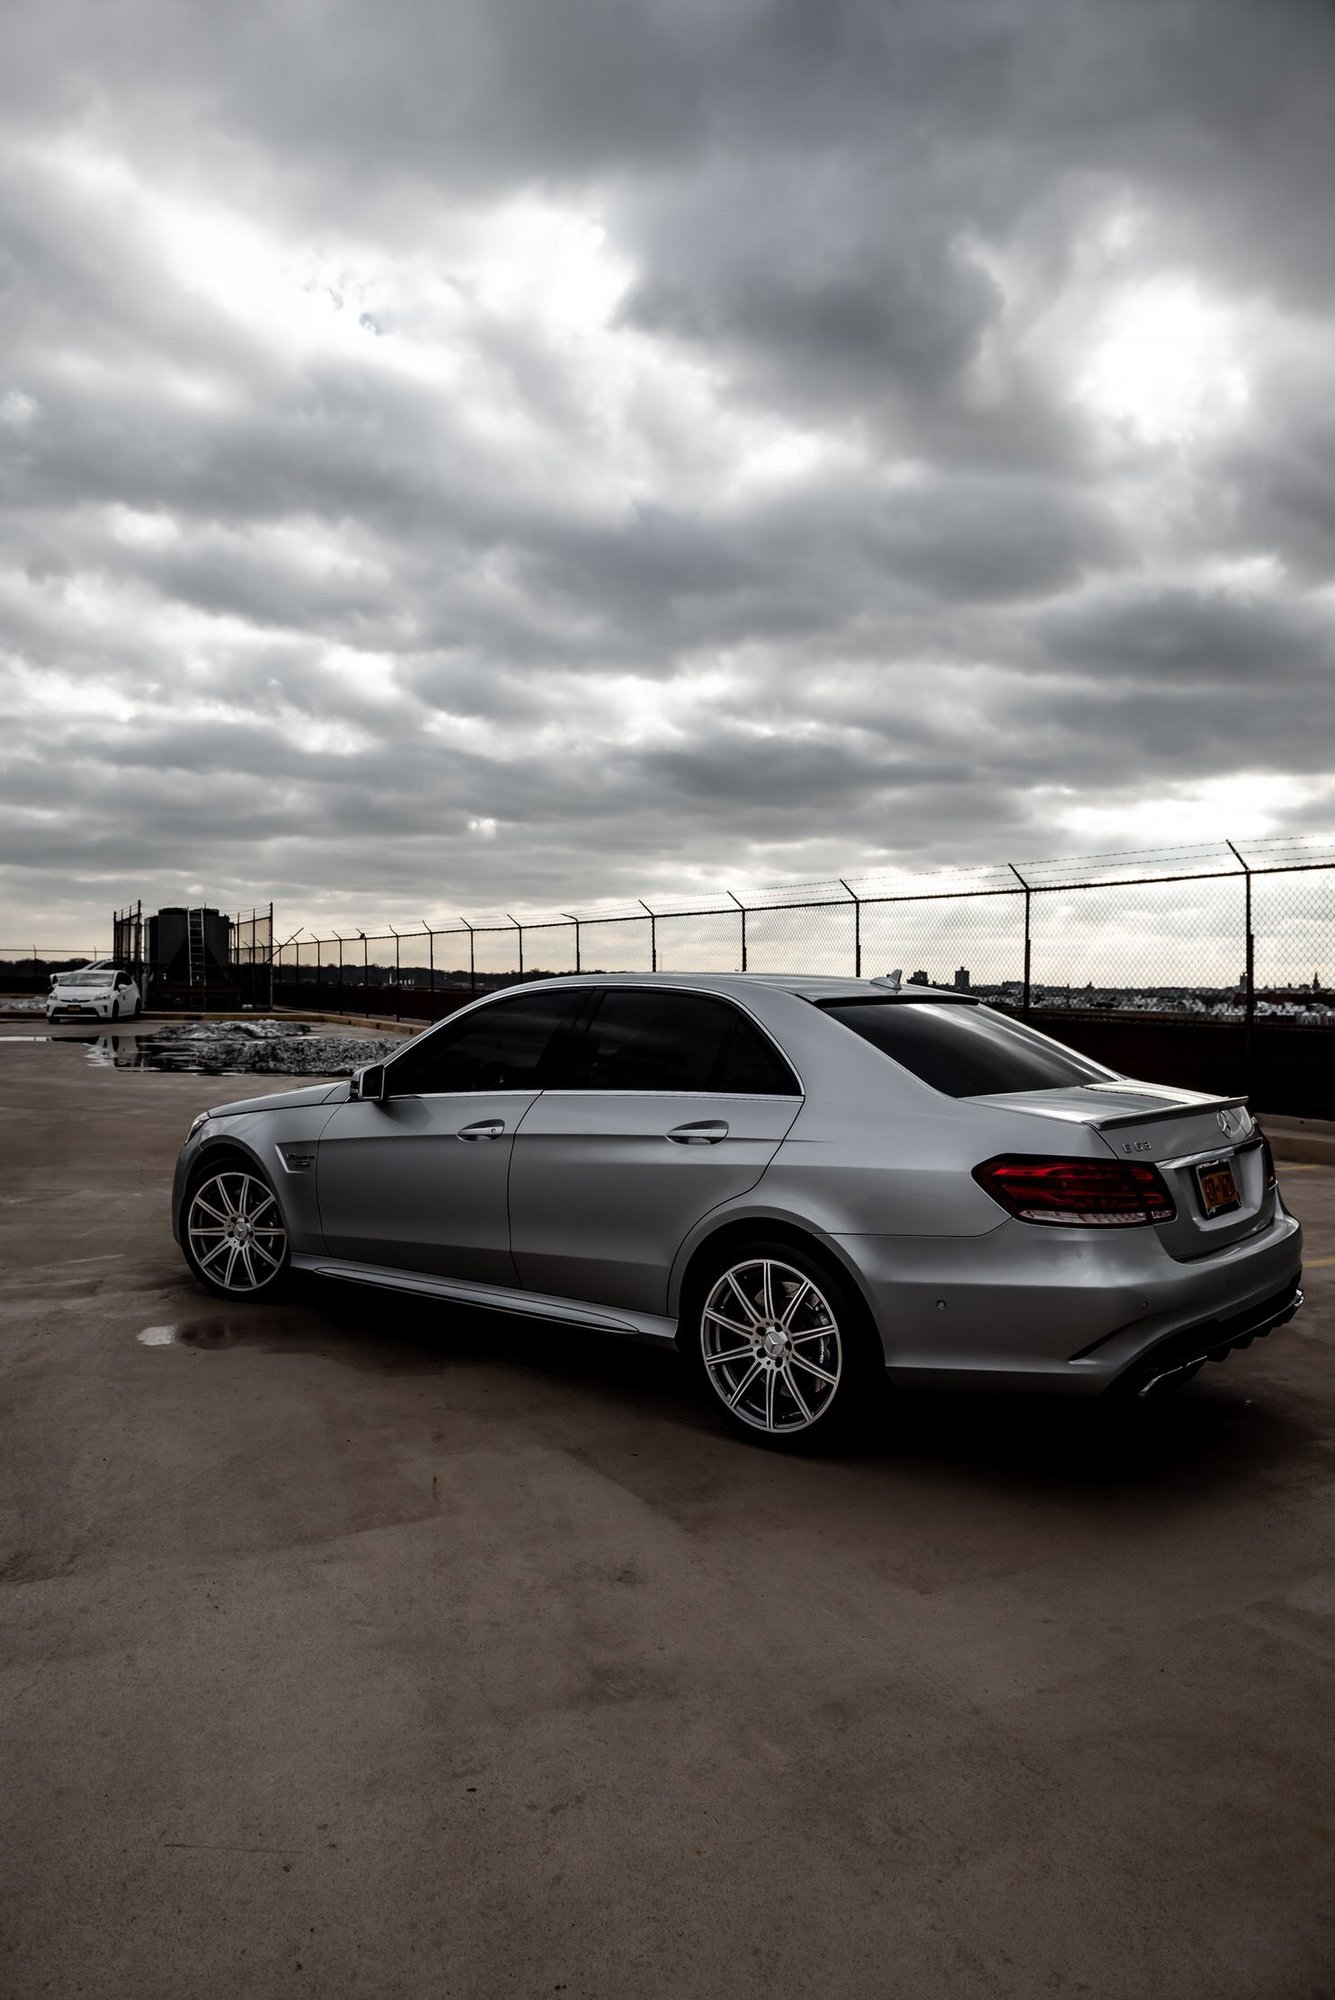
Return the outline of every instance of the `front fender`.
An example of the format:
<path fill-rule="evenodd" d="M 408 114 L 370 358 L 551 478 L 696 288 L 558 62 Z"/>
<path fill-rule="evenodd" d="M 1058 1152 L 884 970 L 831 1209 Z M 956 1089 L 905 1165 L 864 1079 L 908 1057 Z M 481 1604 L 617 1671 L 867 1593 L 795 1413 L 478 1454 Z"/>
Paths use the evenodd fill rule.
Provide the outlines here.
<path fill-rule="evenodd" d="M 229 1152 L 248 1158 L 274 1189 L 294 1253 L 322 1253 L 325 1248 L 318 1203 L 316 1165 L 319 1137 L 336 1107 L 322 1104 L 287 1106 L 281 1113 L 259 1112 L 208 1120 L 183 1148 L 173 1177 L 172 1224 L 175 1241 L 181 1243 L 182 1211 L 186 1187 L 212 1153 Z"/>

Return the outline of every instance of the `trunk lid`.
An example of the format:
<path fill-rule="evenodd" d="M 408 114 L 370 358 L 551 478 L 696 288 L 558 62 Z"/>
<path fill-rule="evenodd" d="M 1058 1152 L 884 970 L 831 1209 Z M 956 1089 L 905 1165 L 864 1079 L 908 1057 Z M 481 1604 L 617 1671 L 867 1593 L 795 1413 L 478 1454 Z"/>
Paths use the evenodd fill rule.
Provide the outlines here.
<path fill-rule="evenodd" d="M 1167 1253 L 1182 1262 L 1211 1254 L 1267 1225 L 1275 1212 L 1275 1190 L 1267 1187 L 1266 1157 L 1260 1134 L 1243 1099 L 1125 1080 L 972 1099 L 1011 1112 L 1032 1115 L 1036 1122 L 1034 1151 L 1061 1151 L 1061 1128 L 1077 1126 L 1093 1131 L 1116 1159 L 1156 1164 L 1174 1199 L 1175 1219 L 1155 1227 Z M 1239 1205 L 1210 1216 L 1200 1173 L 1219 1163 L 1232 1173 Z M 1038 1137 L 1038 1120 L 1048 1123 L 1048 1133 Z"/>

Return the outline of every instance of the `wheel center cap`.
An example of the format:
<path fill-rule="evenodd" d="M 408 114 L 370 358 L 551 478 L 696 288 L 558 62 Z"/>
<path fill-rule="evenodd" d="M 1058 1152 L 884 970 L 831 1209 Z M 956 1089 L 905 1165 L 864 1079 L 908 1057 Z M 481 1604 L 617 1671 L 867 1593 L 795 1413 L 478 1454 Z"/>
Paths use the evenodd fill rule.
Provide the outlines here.
<path fill-rule="evenodd" d="M 772 1327 L 765 1332 L 762 1343 L 765 1352 L 771 1359 L 778 1359 L 786 1352 L 789 1344 L 786 1334 L 780 1328 Z"/>

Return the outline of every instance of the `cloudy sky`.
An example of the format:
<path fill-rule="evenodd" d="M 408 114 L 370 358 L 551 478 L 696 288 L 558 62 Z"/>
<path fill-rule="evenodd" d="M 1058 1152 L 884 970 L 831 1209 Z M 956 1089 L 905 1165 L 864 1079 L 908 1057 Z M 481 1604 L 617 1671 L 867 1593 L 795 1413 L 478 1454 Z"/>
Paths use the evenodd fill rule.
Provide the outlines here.
<path fill-rule="evenodd" d="M 115 900 L 277 901 L 281 926 L 569 905 L 594 898 L 1331 827 L 1335 506 L 1335 7 L 1327 0 L 410 0 L 406 0 L 49 0 L 5 15 L 0 193 L 0 937 L 95 943 Z"/>

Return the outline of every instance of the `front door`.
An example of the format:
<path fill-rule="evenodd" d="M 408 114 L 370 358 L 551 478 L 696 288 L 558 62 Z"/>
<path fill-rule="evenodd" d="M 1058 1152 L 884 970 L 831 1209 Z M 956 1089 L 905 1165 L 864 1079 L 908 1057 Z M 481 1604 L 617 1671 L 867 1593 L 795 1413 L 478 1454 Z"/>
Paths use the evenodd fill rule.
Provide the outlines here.
<path fill-rule="evenodd" d="M 514 1148 L 510 1189 L 512 1244 L 519 1280 L 531 1290 L 649 1313 L 665 1314 L 669 1275 L 681 1243 L 700 1217 L 758 1182 L 801 1107 L 798 1082 L 775 1047 L 742 1010 L 714 996 L 648 986 L 605 989 L 572 1056 L 571 1084 L 546 1090 L 525 1117 Z"/>
<path fill-rule="evenodd" d="M 542 987 L 490 1001 L 440 1025 L 386 1065 L 386 1097 L 380 1102 L 351 1101 L 339 1107 L 321 1135 L 317 1153 L 318 1194 L 325 1245 L 330 1254 L 350 1260 L 504 1286 L 517 1283 L 509 1242 L 507 1183 L 515 1131 L 539 1094 L 549 1056 L 587 994 L 577 989 Z"/>

